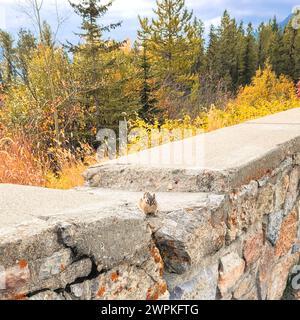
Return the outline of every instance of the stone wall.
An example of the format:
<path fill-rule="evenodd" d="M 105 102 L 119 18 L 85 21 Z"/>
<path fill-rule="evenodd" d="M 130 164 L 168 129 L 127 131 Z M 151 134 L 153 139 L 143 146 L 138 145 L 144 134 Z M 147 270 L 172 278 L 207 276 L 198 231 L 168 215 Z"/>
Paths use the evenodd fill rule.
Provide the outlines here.
<path fill-rule="evenodd" d="M 0 217 L 3 224 L 0 229 L 0 299 L 100 299 L 104 298 L 117 299 L 146 299 L 157 295 L 164 296 L 167 291 L 166 283 L 162 276 L 163 272 L 163 264 L 159 253 L 153 241 L 151 231 L 142 215 L 138 214 L 136 209 L 129 206 L 125 208 L 116 200 L 116 208 L 105 205 L 104 197 L 95 196 L 85 191 L 59 191 L 36 188 L 0 185 L 0 194 L 6 194 L 6 200 L 1 198 L 0 205 L 2 210 Z M 56 203 L 52 202 L 53 208 L 48 206 L 48 202 L 55 199 Z M 19 211 L 23 213 L 19 216 L 13 216 Z M 16 204 L 11 204 L 12 199 Z M 25 215 L 22 211 L 29 212 Z M 110 197 L 115 198 L 115 194 Z"/>
<path fill-rule="evenodd" d="M 293 267 L 299 264 L 300 233 L 299 214 L 299 202 L 300 154 L 295 154 L 294 157 L 289 157 L 275 170 L 266 176 L 225 194 L 223 199 L 212 196 L 212 207 L 206 205 L 202 208 L 192 208 L 179 212 L 168 214 L 163 226 L 154 233 L 155 242 L 161 253 L 165 266 L 167 283 L 172 299 L 209 299 L 268 300 L 281 299 L 287 286 L 288 279 Z"/>
<path fill-rule="evenodd" d="M 159 299 L 246 300 L 274 300 L 294 296 L 300 296 L 299 292 L 286 289 L 293 273 L 293 267 L 300 264 L 300 135 L 299 130 L 300 114 L 298 110 L 262 119 L 254 124 L 255 131 L 250 123 L 216 132 L 203 137 L 210 143 L 226 142 L 227 135 L 226 153 L 219 158 L 214 153 L 216 148 L 206 151 L 211 156 L 201 168 L 136 166 L 133 159 L 120 163 L 115 162 L 90 168 L 85 174 L 88 187 L 72 191 L 58 191 L 35 188 L 0 185 L 0 220 L 0 299 L 68 299 L 72 300 L 93 299 L 128 299 L 155 300 Z M 156 191 L 160 210 L 156 217 L 146 218 L 139 210 L 136 204 L 145 190 Z M 263 132 L 265 141 L 259 142 L 251 136 Z M 232 137 L 243 131 L 247 133 L 233 144 Z M 264 148 L 258 148 L 261 142 Z"/>

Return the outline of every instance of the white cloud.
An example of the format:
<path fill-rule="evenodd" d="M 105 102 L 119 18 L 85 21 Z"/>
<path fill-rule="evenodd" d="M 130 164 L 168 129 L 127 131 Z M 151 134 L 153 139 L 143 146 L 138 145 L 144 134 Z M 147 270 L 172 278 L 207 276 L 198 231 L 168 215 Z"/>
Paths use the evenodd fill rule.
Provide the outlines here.
<path fill-rule="evenodd" d="M 4 10 L 0 12 L 0 29 L 6 29 L 6 14 L 5 10 Z"/>
<path fill-rule="evenodd" d="M 219 17 L 215 17 L 211 19 L 209 19 L 204 21 L 204 25 L 206 29 L 209 29 L 211 25 L 215 25 L 216 26 L 220 25 L 221 21 L 221 16 L 217 16 Z"/>
<path fill-rule="evenodd" d="M 132 0 L 128 1 L 120 0 L 115 0 L 112 6 L 109 14 L 120 18 L 125 18 L 129 19 L 131 18 L 135 18 L 139 15 L 146 16 L 150 15 L 152 13 L 152 9 L 155 2 L 156 1 L 150 0 Z"/>
<path fill-rule="evenodd" d="M 299 0 L 239 0 L 238 5 L 236 0 L 186 0 L 186 3 L 189 8 L 194 10 L 195 15 L 203 21 L 205 25 L 207 34 L 209 30 L 209 26 L 212 24 L 218 25 L 220 21 L 220 17 L 225 9 L 228 9 L 232 16 L 236 17 L 238 20 L 253 21 L 255 26 L 262 21 L 267 21 L 275 15 L 283 20 L 291 11 L 293 6 L 299 4 Z M 123 27 L 119 28 L 112 33 L 112 37 L 125 38 L 128 36 L 135 37 L 138 26 L 137 16 L 152 16 L 152 10 L 155 6 L 155 0 L 115 0 L 107 15 L 104 18 L 104 23 L 116 22 L 122 20 L 123 22 Z M 20 27 L 27 27 L 32 28 L 32 24 L 20 10 L 20 4 L 26 4 L 29 0 L 0 0 L 0 28 L 7 28 L 7 30 L 14 32 Z M 57 1 L 61 15 L 69 17 L 63 28 L 60 38 L 64 40 L 73 35 L 73 31 L 76 31 L 80 24 L 80 18 L 75 15 L 67 0 L 44 0 L 43 18 L 48 20 L 55 28 L 56 23 L 54 3 Z M 72 1 L 77 2 L 80 0 L 73 0 Z M 109 0 L 103 0 L 104 3 Z"/>

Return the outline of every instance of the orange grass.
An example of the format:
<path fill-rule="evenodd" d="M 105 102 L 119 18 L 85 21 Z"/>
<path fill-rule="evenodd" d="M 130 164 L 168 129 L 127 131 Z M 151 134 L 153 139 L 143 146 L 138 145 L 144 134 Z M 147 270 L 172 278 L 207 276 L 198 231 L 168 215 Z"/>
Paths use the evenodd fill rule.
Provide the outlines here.
<path fill-rule="evenodd" d="M 44 160 L 40 160 L 33 155 L 33 148 L 29 140 L 25 136 L 21 135 L 14 136 L 13 138 L 7 137 L 0 133 L 0 183 L 25 185 L 38 186 L 56 189 L 70 189 L 84 184 L 84 180 L 82 174 L 87 167 L 96 162 L 91 155 L 93 150 L 84 145 L 82 151 L 87 155 L 84 162 L 76 160 L 76 157 L 68 151 L 61 149 L 55 151 L 56 159 L 59 164 L 61 169 L 58 175 L 53 173 L 51 170 L 51 164 Z"/>
<path fill-rule="evenodd" d="M 80 148 L 76 149 L 76 156 L 69 151 L 64 149 L 57 149 L 53 151 L 59 164 L 60 168 L 59 172 L 55 174 L 50 170 L 48 170 L 45 176 L 46 180 L 46 187 L 54 189 L 70 189 L 76 187 L 83 186 L 84 182 L 83 173 L 88 167 L 96 162 L 94 151 L 89 145 L 85 144 L 81 144 Z"/>
<path fill-rule="evenodd" d="M 0 135 L 0 183 L 17 184 L 24 185 L 41 186 L 45 186 L 46 181 L 44 177 L 44 172 L 43 167 L 34 157 L 32 151 L 32 147 L 26 138 L 20 135 L 16 136 L 12 138 L 4 137 Z"/>

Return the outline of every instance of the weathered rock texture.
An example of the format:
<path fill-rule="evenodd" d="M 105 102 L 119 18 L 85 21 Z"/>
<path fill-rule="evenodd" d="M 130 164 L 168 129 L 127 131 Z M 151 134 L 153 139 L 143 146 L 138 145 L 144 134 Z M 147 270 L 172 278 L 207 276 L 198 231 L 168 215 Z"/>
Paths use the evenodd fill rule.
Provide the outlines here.
<path fill-rule="evenodd" d="M 174 299 L 186 298 L 205 299 L 235 299 L 240 300 L 273 299 L 281 299 L 286 288 L 288 279 L 294 266 L 299 264 L 299 176 L 300 168 L 295 161 L 298 155 L 295 155 L 280 164 L 276 170 L 258 180 L 232 191 L 224 196 L 224 200 L 218 197 L 218 202 L 214 201 L 214 208 L 208 201 L 203 207 L 191 208 L 182 212 L 173 212 L 166 215 L 170 221 L 164 221 L 162 226 L 154 234 L 155 241 L 165 263 L 165 275 L 170 293 L 170 297 Z"/>
<path fill-rule="evenodd" d="M 0 185 L 0 299 L 58 300 L 111 299 L 179 299 L 266 300 L 281 299 L 292 291 L 293 297 L 300 297 L 298 288 L 286 289 L 288 284 L 295 283 L 293 277 L 300 258 L 300 130 L 300 109 L 284 113 L 213 133 L 195 140 L 213 144 L 215 149 L 208 149 L 209 159 L 206 167 L 197 166 L 186 168 L 180 166 L 144 167 L 134 165 L 134 159 L 130 157 L 130 164 L 114 162 L 89 169 L 85 174 L 88 187 L 74 191 L 56 191 L 36 188 Z M 160 210 L 156 217 L 147 218 L 139 211 L 137 204 L 143 190 L 156 191 Z M 213 152 L 221 145 L 223 161 Z M 232 143 L 232 139 L 237 137 L 240 144 Z M 246 154 L 239 154 L 242 147 Z M 262 142 L 257 140 L 258 133 Z"/>

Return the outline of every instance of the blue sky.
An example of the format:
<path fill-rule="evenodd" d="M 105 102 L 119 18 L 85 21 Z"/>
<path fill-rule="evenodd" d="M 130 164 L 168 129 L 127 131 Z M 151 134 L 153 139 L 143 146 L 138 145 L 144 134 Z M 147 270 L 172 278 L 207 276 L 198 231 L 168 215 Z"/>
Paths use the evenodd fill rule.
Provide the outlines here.
<path fill-rule="evenodd" d="M 187 6 L 192 9 L 197 17 L 201 18 L 208 30 L 210 23 L 218 24 L 223 11 L 226 9 L 230 10 L 231 15 L 238 19 L 247 22 L 252 21 L 256 27 L 261 21 L 267 21 L 275 15 L 277 16 L 279 21 L 284 20 L 291 12 L 293 7 L 300 4 L 300 0 L 207 0 L 186 0 Z M 151 16 L 153 8 L 155 4 L 155 0 L 116 0 L 105 18 L 105 23 L 109 23 L 121 20 L 123 23 L 122 27 L 112 32 L 111 37 L 120 40 L 127 38 L 135 39 L 138 26 L 137 16 Z M 58 32 L 58 39 L 63 42 L 67 39 L 75 40 L 76 38 L 73 33 L 77 31 L 80 24 L 80 19 L 74 15 L 69 5 L 67 0 L 44 0 L 43 18 L 48 20 L 55 30 L 56 18 L 55 2 L 57 1 L 59 11 L 61 16 L 68 17 Z M 0 28 L 4 29 L 10 32 L 14 33 L 21 27 L 32 28 L 32 24 L 29 18 L 24 14 L 22 10 L 29 0 L 0 0 Z"/>

